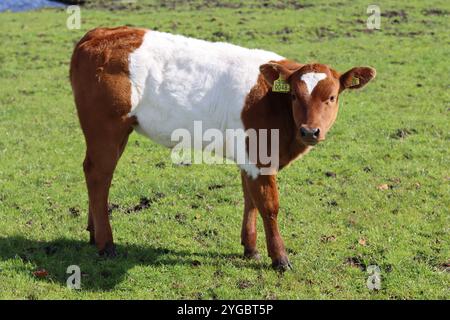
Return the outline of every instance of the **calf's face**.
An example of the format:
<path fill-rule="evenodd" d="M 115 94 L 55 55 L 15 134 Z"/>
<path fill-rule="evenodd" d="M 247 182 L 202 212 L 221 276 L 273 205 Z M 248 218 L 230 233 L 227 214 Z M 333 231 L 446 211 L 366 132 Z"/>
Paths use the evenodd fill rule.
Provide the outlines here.
<path fill-rule="evenodd" d="M 290 97 L 293 118 L 295 123 L 298 141 L 306 145 L 314 145 L 325 139 L 327 133 L 333 124 L 337 116 L 338 110 L 339 94 L 346 89 L 354 89 L 361 88 L 374 78 L 376 74 L 375 69 L 368 67 L 359 67 L 353 68 L 341 75 L 337 72 L 326 65 L 320 64 L 299 64 L 288 60 L 278 61 L 279 62 L 272 61 L 261 66 L 260 70 L 269 85 L 272 86 L 275 81 L 280 78 L 289 84 L 289 91 L 279 94 L 288 94 Z"/>

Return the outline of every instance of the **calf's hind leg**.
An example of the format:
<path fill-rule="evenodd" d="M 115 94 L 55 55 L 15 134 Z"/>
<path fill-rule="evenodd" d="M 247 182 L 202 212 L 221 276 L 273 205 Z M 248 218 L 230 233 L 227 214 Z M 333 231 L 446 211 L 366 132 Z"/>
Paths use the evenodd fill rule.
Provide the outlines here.
<path fill-rule="evenodd" d="M 131 124 L 124 127 L 124 123 L 122 122 L 114 126 L 100 130 L 96 130 L 96 134 L 86 135 L 87 148 L 86 157 L 83 164 L 88 191 L 89 201 L 89 206 L 88 229 L 90 232 L 90 242 L 96 244 L 100 255 L 112 256 L 116 256 L 111 227 L 108 215 L 108 195 L 114 171 L 118 161 L 127 143 L 128 137 L 132 130 Z"/>

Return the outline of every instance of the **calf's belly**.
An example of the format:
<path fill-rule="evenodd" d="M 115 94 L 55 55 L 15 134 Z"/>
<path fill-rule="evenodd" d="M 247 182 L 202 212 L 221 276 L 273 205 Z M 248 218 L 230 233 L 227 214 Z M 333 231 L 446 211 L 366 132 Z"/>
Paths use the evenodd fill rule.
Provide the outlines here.
<path fill-rule="evenodd" d="M 168 148 L 173 148 L 182 141 L 188 142 L 192 149 L 202 150 L 213 142 L 215 142 L 215 148 L 223 152 L 222 156 L 229 158 L 234 161 L 234 155 L 226 153 L 227 144 L 227 136 L 241 130 L 243 133 L 243 126 L 239 116 L 225 115 L 227 116 L 211 114 L 204 110 L 192 108 L 176 107 L 158 108 L 140 105 L 132 114 L 136 117 L 138 124 L 134 127 L 137 132 L 149 138 L 153 141 Z M 191 141 L 186 141 L 189 136 Z"/>

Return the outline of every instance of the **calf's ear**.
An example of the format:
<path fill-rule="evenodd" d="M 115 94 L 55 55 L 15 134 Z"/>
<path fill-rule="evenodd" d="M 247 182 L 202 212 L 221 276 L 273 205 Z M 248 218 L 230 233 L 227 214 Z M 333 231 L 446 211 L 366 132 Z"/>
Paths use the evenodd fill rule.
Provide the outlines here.
<path fill-rule="evenodd" d="M 369 67 L 355 67 L 346 72 L 340 76 L 341 91 L 345 89 L 357 89 L 363 87 L 376 76 L 376 69 Z"/>
<path fill-rule="evenodd" d="M 289 68 L 293 66 L 285 65 L 285 63 L 274 61 L 269 61 L 268 63 L 264 64 L 259 67 L 261 73 L 264 77 L 264 78 L 269 85 L 272 86 L 275 80 L 277 80 L 280 76 L 285 80 L 287 80 L 292 73 L 296 70 Z"/>

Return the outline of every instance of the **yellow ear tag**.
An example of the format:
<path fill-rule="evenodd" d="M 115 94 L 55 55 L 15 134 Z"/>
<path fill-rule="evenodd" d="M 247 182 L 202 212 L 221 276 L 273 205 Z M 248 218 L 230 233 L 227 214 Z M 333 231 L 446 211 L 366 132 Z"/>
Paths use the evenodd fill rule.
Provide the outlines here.
<path fill-rule="evenodd" d="M 355 77 L 352 77 L 352 82 L 351 86 L 353 87 L 354 86 L 359 85 L 360 81 L 359 83 L 359 78 Z"/>
<path fill-rule="evenodd" d="M 274 81 L 272 88 L 273 93 L 274 92 L 278 92 L 285 93 L 290 91 L 290 86 L 280 75 L 278 79 Z"/>

